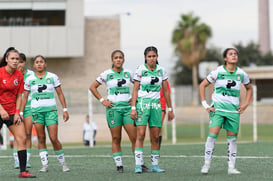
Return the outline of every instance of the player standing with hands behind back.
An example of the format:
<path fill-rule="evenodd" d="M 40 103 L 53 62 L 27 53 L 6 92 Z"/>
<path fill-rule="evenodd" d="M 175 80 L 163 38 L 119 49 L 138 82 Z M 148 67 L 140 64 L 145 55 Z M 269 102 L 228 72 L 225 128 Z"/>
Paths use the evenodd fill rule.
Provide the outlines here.
<path fill-rule="evenodd" d="M 238 59 L 238 51 L 234 48 L 228 48 L 223 52 L 223 57 L 225 61 L 224 65 L 220 66 L 209 74 L 206 79 L 203 80 L 200 85 L 200 96 L 203 106 L 209 114 L 209 131 L 207 140 L 205 146 L 205 162 L 201 170 L 201 174 L 207 174 L 209 171 L 213 152 L 215 143 L 218 135 L 222 127 L 226 130 L 227 134 L 228 150 L 228 174 L 241 174 L 235 167 L 236 158 L 237 150 L 237 135 L 239 130 L 240 114 L 244 112 L 251 100 L 252 89 L 248 75 L 241 69 L 237 67 Z M 212 102 L 210 107 L 205 100 L 205 89 L 210 83 L 214 83 L 214 90 L 212 96 Z M 240 104 L 240 93 L 241 83 L 245 86 L 246 90 L 246 95 L 244 104 Z"/>
<path fill-rule="evenodd" d="M 133 94 L 132 99 L 131 118 L 135 120 L 135 123 L 137 127 L 137 135 L 135 153 L 135 161 L 136 165 L 135 169 L 135 173 L 142 173 L 143 171 L 141 165 L 143 162 L 143 148 L 146 131 L 147 124 L 149 124 L 150 137 L 151 141 L 151 155 L 152 165 L 151 172 L 165 172 L 165 170 L 161 169 L 158 165 L 160 153 L 159 141 L 159 137 L 162 125 L 161 123 L 162 117 L 161 112 L 160 93 L 161 85 L 163 88 L 163 92 L 168 108 L 168 120 L 172 120 L 174 117 L 171 101 L 167 85 L 168 76 L 165 70 L 162 66 L 158 65 L 158 52 L 156 47 L 151 46 L 146 48 L 144 52 L 145 62 L 144 64 L 139 66 L 136 71 L 134 77 L 134 83 Z"/>

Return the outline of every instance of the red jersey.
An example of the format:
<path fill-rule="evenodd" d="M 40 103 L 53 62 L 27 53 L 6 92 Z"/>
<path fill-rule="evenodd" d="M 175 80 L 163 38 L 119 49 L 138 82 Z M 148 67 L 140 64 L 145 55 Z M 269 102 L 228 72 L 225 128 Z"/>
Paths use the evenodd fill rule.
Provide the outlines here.
<path fill-rule="evenodd" d="M 9 115 L 11 115 L 15 114 L 16 108 L 16 102 L 17 94 L 19 93 L 23 93 L 24 89 L 24 80 L 23 75 L 19 70 L 15 69 L 15 71 L 11 74 L 8 73 L 5 69 L 5 67 L 1 67 L 0 70 L 0 103 L 5 110 L 6 110 Z"/>
<path fill-rule="evenodd" d="M 162 110 L 166 110 L 166 104 L 165 97 L 164 96 L 162 87 L 161 86 L 160 95 L 161 109 Z M 171 91 L 168 81 L 165 82 L 167 82 L 167 86 L 169 91 L 170 94 L 171 92 Z"/>

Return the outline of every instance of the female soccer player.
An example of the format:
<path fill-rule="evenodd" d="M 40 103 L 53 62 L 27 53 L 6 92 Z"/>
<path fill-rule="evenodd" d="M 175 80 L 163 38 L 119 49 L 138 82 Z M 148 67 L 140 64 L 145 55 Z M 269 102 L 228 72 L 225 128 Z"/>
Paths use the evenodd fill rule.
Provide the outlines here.
<path fill-rule="evenodd" d="M 130 117 L 134 119 L 137 127 L 137 136 L 135 152 L 135 163 L 136 161 L 135 173 L 142 173 L 143 171 L 141 165 L 143 161 L 143 143 L 145 138 L 146 128 L 147 124 L 149 124 L 150 137 L 151 141 L 151 155 L 152 165 L 151 172 L 162 172 L 166 171 L 162 169 L 158 166 L 160 152 L 159 147 L 159 136 L 162 125 L 161 124 L 161 112 L 160 93 L 160 89 L 162 85 L 163 91 L 166 101 L 168 108 L 168 120 L 172 120 L 174 117 L 171 101 L 166 81 L 167 81 L 168 77 L 166 72 L 164 68 L 157 64 L 158 52 L 155 47 L 151 46 L 146 48 L 144 52 L 145 60 L 145 64 L 138 67 L 135 73 L 134 78 L 134 84 L 132 100 L 132 105 Z"/>
<path fill-rule="evenodd" d="M 61 165 L 62 171 L 67 172 L 71 170 L 66 166 L 65 161 L 64 152 L 61 144 L 58 138 L 58 116 L 56 102 L 54 94 L 54 91 L 56 91 L 60 102 L 63 108 L 63 119 L 65 122 L 69 120 L 69 115 L 67 110 L 65 98 L 61 88 L 61 84 L 57 75 L 46 71 L 46 60 L 43 56 L 39 55 L 34 58 L 34 64 L 35 74 L 29 76 L 25 81 L 25 89 L 22 105 L 24 108 L 30 95 L 31 99 L 31 103 L 32 117 L 37 133 L 38 139 L 38 144 L 39 154 L 41 159 L 42 165 L 40 172 L 48 172 L 48 153 L 46 145 L 46 140 L 45 127 L 47 128 L 50 139 L 56 156 Z"/>
<path fill-rule="evenodd" d="M 112 67 L 100 74 L 90 87 L 90 90 L 93 94 L 106 108 L 106 113 L 107 121 L 112 137 L 112 152 L 113 156 L 118 172 L 121 173 L 123 172 L 122 156 L 121 144 L 122 130 L 122 125 L 127 133 L 131 142 L 132 146 L 133 153 L 135 149 L 136 133 L 136 129 L 134 125 L 134 120 L 131 119 L 130 116 L 131 107 L 129 103 L 131 96 L 129 88 L 131 83 L 133 80 L 132 73 L 130 70 L 123 68 L 124 60 L 124 53 L 120 50 L 116 50 L 111 53 Z M 97 89 L 103 83 L 105 83 L 107 88 L 107 99 L 105 100 L 100 94 Z"/>
<path fill-rule="evenodd" d="M 20 173 L 19 178 L 33 178 L 37 176 L 31 174 L 26 171 L 26 162 L 27 158 L 26 145 L 26 137 L 24 123 L 23 125 L 19 114 L 19 110 L 21 105 L 22 95 L 24 88 L 24 79 L 22 73 L 16 69 L 19 62 L 19 52 L 11 46 L 6 52 L 3 57 L 2 61 L 0 63 L 0 121 L 0 125 L 6 124 L 9 129 L 14 136 L 18 151 L 17 153 L 19 160 Z"/>
<path fill-rule="evenodd" d="M 200 85 L 200 95 L 203 107 L 206 109 L 209 114 L 209 131 L 207 140 L 205 146 L 205 162 L 201 170 L 201 174 L 207 174 L 209 171 L 211 163 L 214 147 L 217 137 L 222 127 L 226 130 L 227 134 L 228 150 L 228 174 L 241 174 L 235 167 L 236 158 L 237 150 L 237 145 L 236 141 L 239 128 L 240 114 L 244 112 L 251 100 L 252 89 L 248 75 L 241 69 L 237 67 L 238 59 L 238 51 L 234 48 L 228 48 L 223 52 L 223 56 L 225 63 L 224 65 L 220 66 L 209 74 L 206 79 L 203 80 Z M 210 107 L 205 100 L 205 89 L 210 83 L 214 83 L 214 90 L 212 96 L 212 102 Z M 239 97 L 240 99 L 240 89 L 242 83 L 246 89 L 246 98 L 244 103 L 240 105 Z"/>
<path fill-rule="evenodd" d="M 20 115 L 23 116 L 23 120 L 26 132 L 26 138 L 27 156 L 27 168 L 30 168 L 31 166 L 29 160 L 30 160 L 32 143 L 31 137 L 32 135 L 32 127 L 33 127 L 31 114 L 30 105 L 30 99 L 29 99 L 26 106 L 24 110 L 24 114 L 23 112 L 20 112 Z M 19 62 L 17 66 L 17 69 L 23 74 L 24 78 L 25 81 L 26 79 L 26 78 L 34 73 L 32 70 L 26 69 L 26 57 L 24 53 L 20 53 L 19 56 Z M 19 163 L 18 159 L 16 143 L 13 148 L 13 154 L 15 162 L 14 164 L 14 168 L 19 168 Z"/>

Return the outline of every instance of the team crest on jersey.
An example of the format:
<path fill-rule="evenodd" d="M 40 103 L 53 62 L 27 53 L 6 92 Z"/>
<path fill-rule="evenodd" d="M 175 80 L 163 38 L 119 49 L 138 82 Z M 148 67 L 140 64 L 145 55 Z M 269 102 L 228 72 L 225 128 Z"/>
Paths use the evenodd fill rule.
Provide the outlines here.
<path fill-rule="evenodd" d="M 221 79 L 225 79 L 225 76 L 223 74 L 219 77 L 221 77 Z"/>
<path fill-rule="evenodd" d="M 17 86 L 18 86 L 18 79 L 15 79 L 14 81 L 14 85 Z"/>
<path fill-rule="evenodd" d="M 35 85 L 35 81 L 31 81 L 33 82 L 30 84 Z"/>
<path fill-rule="evenodd" d="M 6 80 L 3 80 L 3 84 L 6 84 Z"/>
<path fill-rule="evenodd" d="M 50 77 L 49 79 L 48 77 L 46 81 L 49 85 L 51 82 Z"/>
<path fill-rule="evenodd" d="M 124 75 L 125 78 L 129 78 L 129 76 L 127 72 L 125 72 Z"/>
<path fill-rule="evenodd" d="M 241 77 L 239 73 L 237 76 L 237 80 L 240 81 L 241 79 Z"/>
<path fill-rule="evenodd" d="M 159 69 L 157 73 L 159 77 L 160 75 L 161 77 L 161 71 Z"/>

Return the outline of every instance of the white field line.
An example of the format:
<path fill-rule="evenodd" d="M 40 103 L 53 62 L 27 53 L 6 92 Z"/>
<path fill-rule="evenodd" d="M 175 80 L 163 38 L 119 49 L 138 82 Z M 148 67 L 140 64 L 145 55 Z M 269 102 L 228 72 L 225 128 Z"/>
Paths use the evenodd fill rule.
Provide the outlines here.
<path fill-rule="evenodd" d="M 65 155 L 65 157 L 70 158 L 112 158 L 112 155 Z M 204 156 L 202 155 L 160 155 L 161 158 L 204 158 Z M 237 156 L 237 158 L 242 159 L 273 159 L 273 156 Z M 13 156 L 0 156 L 0 160 L 2 158 L 13 158 Z M 227 158 L 227 156 L 212 156 L 215 158 Z M 128 157 L 126 158 L 133 157 L 132 155 L 131 155 L 124 155 L 121 157 Z M 39 157 L 39 155 L 32 155 L 32 157 Z M 54 155 L 49 155 L 49 157 L 57 157 Z M 143 156 L 146 157 L 151 157 L 149 156 Z"/>

